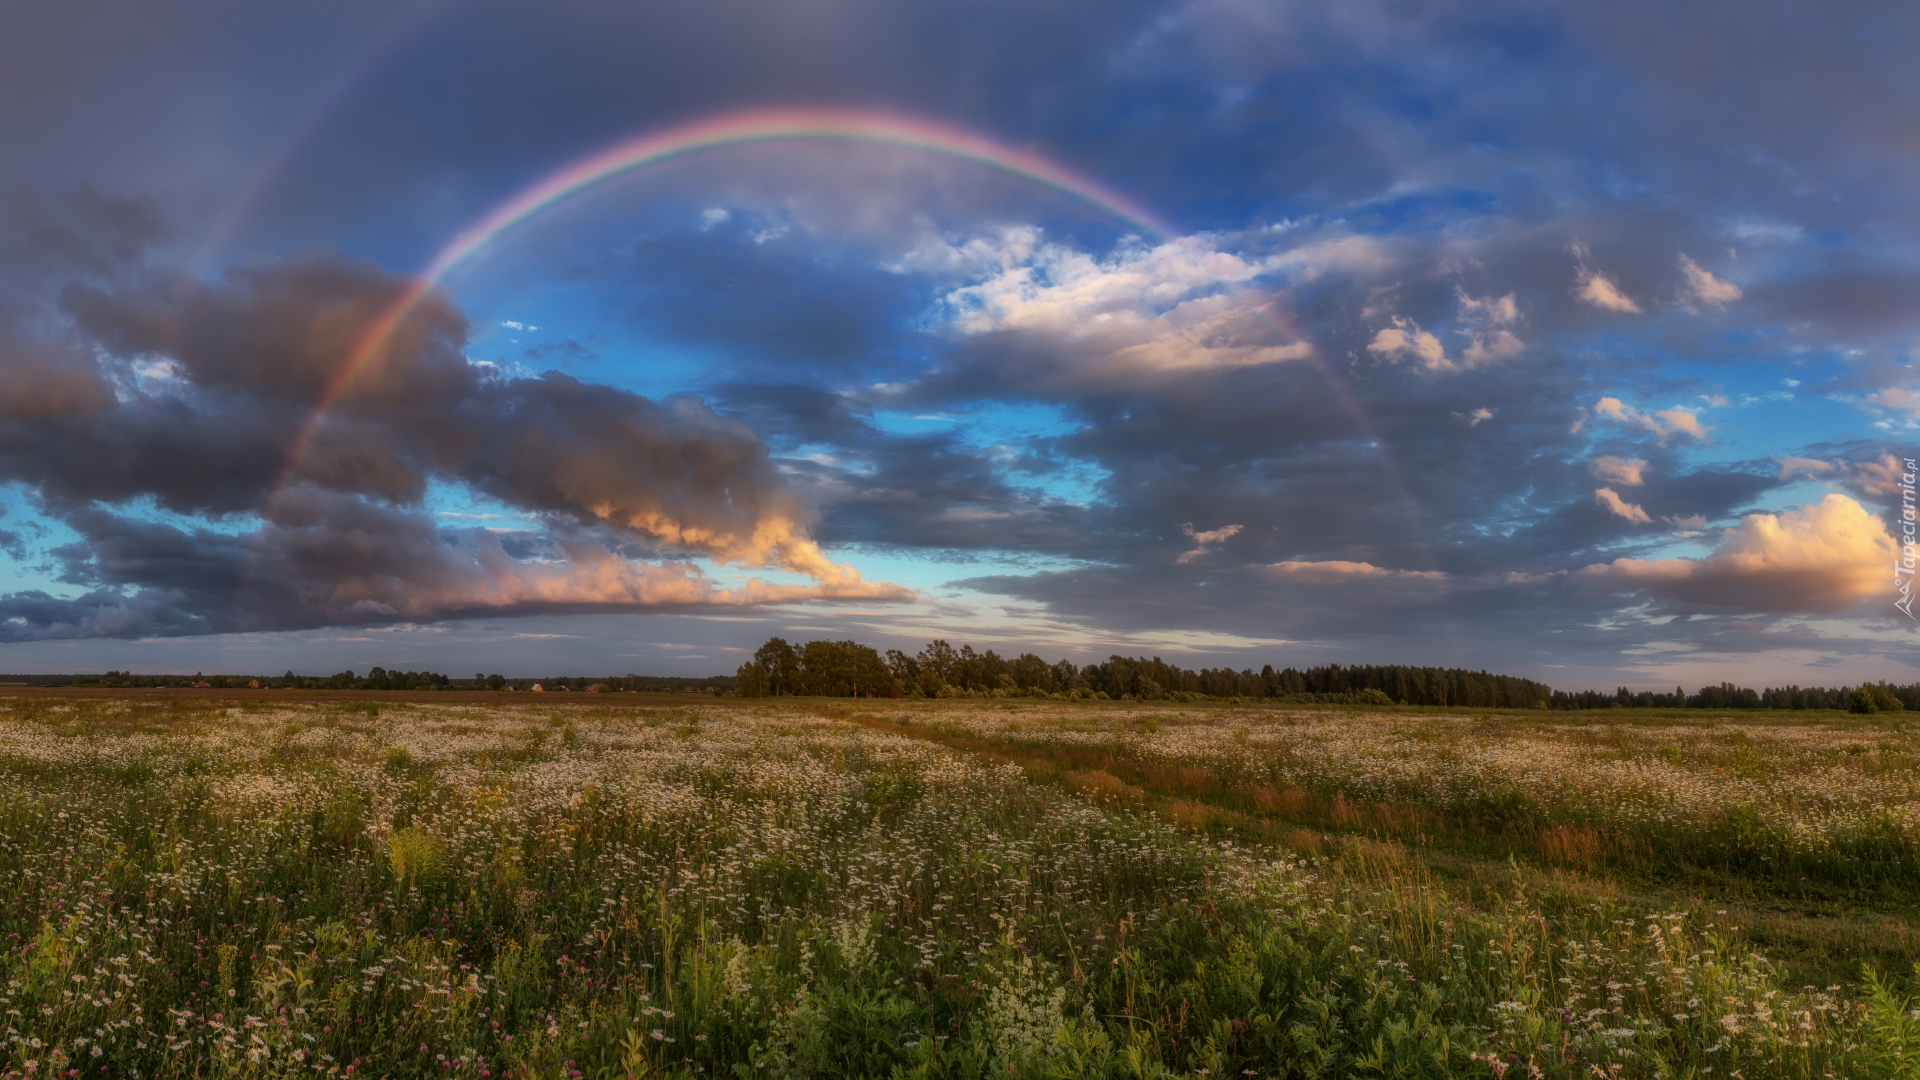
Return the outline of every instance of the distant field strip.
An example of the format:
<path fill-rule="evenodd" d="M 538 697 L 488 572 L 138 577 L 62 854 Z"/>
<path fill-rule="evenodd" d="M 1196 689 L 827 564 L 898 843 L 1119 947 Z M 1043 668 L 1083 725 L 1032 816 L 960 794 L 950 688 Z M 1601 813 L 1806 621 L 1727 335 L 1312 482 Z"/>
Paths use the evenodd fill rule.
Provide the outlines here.
<path fill-rule="evenodd" d="M 1637 723 L 1532 719 L 1525 714 L 1425 716 L 1225 709 L 1182 712 L 1079 707 L 997 714 L 985 709 L 944 712 L 868 711 L 858 718 L 897 732 L 1055 766 L 1070 786 L 1118 798 L 1151 790 L 1296 822 L 1419 841 L 1452 832 L 1498 835 L 1501 843 L 1566 863 L 1647 866 L 1655 859 L 1784 881 L 1906 887 L 1920 884 L 1920 741 L 1902 729 L 1845 720 L 1783 724 L 1752 718 Z"/>
<path fill-rule="evenodd" d="M 860 715 L 917 737 L 817 715 L 818 703 L 712 703 L 681 708 L 75 701 L 40 698 L 0 709 L 0 1076 L 803 1077 L 1894 1076 L 1920 1028 L 1892 990 L 1790 987 L 1726 925 L 1602 898 L 1544 905 L 1518 893 L 1481 904 L 1458 899 L 1385 843 L 1349 843 L 1312 857 L 1195 828 L 1236 799 L 1312 816 L 1354 806 L 1405 806 L 1470 817 L 1481 733 L 1472 722 L 1330 717 L 1143 724 L 1140 712 L 943 707 L 936 716 Z M 1766 830 L 1812 794 L 1756 773 L 1736 793 Z M 1644 798 L 1685 799 L 1654 776 L 1591 827 L 1628 830 Z M 1520 756 L 1498 790 L 1545 791 L 1558 758 Z M 1138 812 L 1146 791 L 1130 774 L 1187 795 L 1192 821 Z M 1056 773 L 981 759 L 992 746 L 1048 748 Z M 1673 768 L 1720 751 L 1702 734 Z M 1527 794 L 1544 824 L 1572 810 Z M 1824 834 L 1855 828 L 1835 801 Z M 1460 762 L 1446 777 L 1403 762 Z M 1334 764 L 1310 783 L 1309 751 Z M 1364 768 L 1367 731 L 1387 740 Z"/>

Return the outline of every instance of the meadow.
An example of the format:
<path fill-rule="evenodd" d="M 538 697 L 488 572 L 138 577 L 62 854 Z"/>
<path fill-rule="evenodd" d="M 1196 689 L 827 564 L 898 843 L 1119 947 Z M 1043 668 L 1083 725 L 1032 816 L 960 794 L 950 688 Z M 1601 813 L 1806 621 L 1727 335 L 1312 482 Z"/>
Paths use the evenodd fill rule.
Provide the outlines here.
<path fill-rule="evenodd" d="M 505 695 L 207 696 L 24 694 L 0 701 L 0 1073 L 12 1077 L 1325 1077 L 1920 1077 L 1920 1013 L 1913 1010 L 1913 886 L 1920 883 L 1914 741 L 1895 717 L 1494 713 L 1004 701 L 719 700 L 634 694 L 531 701 Z"/>

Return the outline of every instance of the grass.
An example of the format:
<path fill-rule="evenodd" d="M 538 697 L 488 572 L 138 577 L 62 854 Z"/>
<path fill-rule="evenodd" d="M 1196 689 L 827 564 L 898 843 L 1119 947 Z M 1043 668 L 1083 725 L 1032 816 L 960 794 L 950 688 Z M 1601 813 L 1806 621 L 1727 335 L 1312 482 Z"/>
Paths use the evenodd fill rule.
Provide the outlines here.
<path fill-rule="evenodd" d="M 1303 853 L 1332 853 L 1353 842 L 1395 842 L 1464 895 L 1543 885 L 1695 914 L 1726 909 L 1802 980 L 1823 984 L 1856 978 L 1863 961 L 1905 972 L 1919 956 L 1920 853 L 1910 816 L 1920 804 L 1914 768 L 1920 746 L 1898 718 L 1801 713 L 1718 716 L 1696 712 L 1620 710 L 1586 714 L 1454 711 L 1442 714 L 1136 707 L 1130 710 L 842 711 L 849 719 L 1023 766 L 1031 776 L 1154 811 L 1190 826 L 1266 840 Z"/>
<path fill-rule="evenodd" d="M 1828 722 L 1681 726 L 1648 718 L 1359 715 L 1330 711 L 926 703 L 601 701 L 32 696 L 10 700 L 0 721 L 0 1076 L 784 1077 L 1920 1077 L 1920 1032 L 1901 965 L 1866 983 L 1855 960 L 1910 955 L 1840 934 L 1780 963 L 1745 913 L 1769 904 L 1847 903 L 1850 919 L 1905 927 L 1906 832 L 1858 834 L 1857 797 L 1814 799 L 1797 779 L 1803 766 L 1850 770 L 1897 823 L 1911 774 L 1901 731 Z M 1647 774 L 1632 800 L 1607 796 L 1606 769 Z M 1730 777 L 1717 807 L 1689 785 L 1696 776 Z M 1821 963 L 1846 972 L 1806 986 Z"/>

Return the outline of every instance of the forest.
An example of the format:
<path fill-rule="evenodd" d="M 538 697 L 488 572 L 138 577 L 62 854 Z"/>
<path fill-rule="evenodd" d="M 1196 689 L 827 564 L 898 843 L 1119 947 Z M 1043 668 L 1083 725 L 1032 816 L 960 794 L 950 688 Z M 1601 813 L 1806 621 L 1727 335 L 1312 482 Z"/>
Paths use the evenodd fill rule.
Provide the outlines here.
<path fill-rule="evenodd" d="M 1883 682 L 1855 687 L 1750 689 L 1724 683 L 1689 694 L 1678 686 L 1672 694 L 1618 688 L 1614 693 L 1557 691 L 1535 680 L 1477 670 L 1399 665 L 1327 665 L 1308 668 L 1183 668 L 1156 658 L 1109 656 L 1106 662 L 1081 666 L 1064 659 L 1051 664 L 1029 651 L 1010 658 L 937 639 L 913 655 L 891 648 L 884 653 L 855 641 L 812 641 L 797 645 L 775 636 L 735 673 L 735 690 L 741 696 L 926 697 L 1036 697 L 1103 700 L 1268 700 L 1309 703 L 1584 710 L 1619 708 L 1808 710 L 1833 709 L 1864 713 L 1897 712 L 1920 707 L 1920 683 L 1902 686 Z"/>

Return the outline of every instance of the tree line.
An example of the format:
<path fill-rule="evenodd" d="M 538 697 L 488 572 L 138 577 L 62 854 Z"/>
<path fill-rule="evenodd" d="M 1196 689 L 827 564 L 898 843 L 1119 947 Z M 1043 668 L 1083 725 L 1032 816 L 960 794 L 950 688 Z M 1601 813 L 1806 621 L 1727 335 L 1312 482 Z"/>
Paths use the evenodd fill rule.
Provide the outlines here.
<path fill-rule="evenodd" d="M 734 677 L 722 675 L 699 677 L 625 675 L 596 678 L 579 676 L 513 677 L 477 673 L 470 679 L 454 678 L 439 672 L 390 669 L 375 666 L 362 676 L 350 669 L 327 676 L 298 675 L 290 670 L 279 676 L 218 674 L 170 675 L 141 675 L 115 670 L 98 675 L 62 675 L 0 676 L 0 685 L 67 686 L 102 688 L 242 688 L 316 690 L 497 691 L 577 691 L 729 692 L 733 689 Z"/>
<path fill-rule="evenodd" d="M 1010 657 L 936 639 L 912 656 L 895 648 L 882 652 L 854 641 L 813 641 L 795 645 L 777 637 L 768 640 L 733 676 L 507 677 L 477 673 L 469 680 L 435 672 L 372 667 L 364 676 L 349 670 L 329 675 L 139 675 L 119 670 L 97 675 L 0 675 L 0 685 L 151 688 L 190 687 L 332 690 L 497 691 L 702 692 L 757 697 L 783 695 L 866 697 L 1036 697 L 1109 700 L 1262 700 L 1282 702 L 1582 710 L 1615 708 L 1800 710 L 1816 709 L 1879 713 L 1920 709 L 1920 683 L 1901 685 L 1884 682 L 1834 688 L 1790 686 L 1757 690 L 1725 682 L 1696 691 L 1558 691 L 1532 680 L 1474 670 L 1396 665 L 1329 665 L 1304 669 L 1183 668 L 1158 658 L 1111 656 L 1104 663 L 1081 665 L 1065 660 L 1049 663 L 1031 651 Z"/>
<path fill-rule="evenodd" d="M 1182 668 L 1158 658 L 1111 656 L 1103 663 L 1080 666 L 1066 660 L 1050 663 L 1030 652 L 1008 657 L 936 639 L 912 656 L 894 648 L 884 653 L 855 641 L 813 641 L 795 645 L 777 637 L 768 640 L 735 674 L 740 696 L 964 697 L 1013 696 L 1113 700 L 1261 700 L 1307 703 L 1386 704 L 1572 710 L 1627 708 L 1758 709 L 1827 709 L 1869 713 L 1920 709 L 1920 685 L 1866 684 L 1858 687 L 1750 689 L 1724 683 L 1689 694 L 1679 687 L 1671 694 L 1647 691 L 1557 691 L 1537 681 L 1478 670 L 1397 665 L 1331 665 L 1309 668 Z"/>
<path fill-rule="evenodd" d="M 1554 709 L 1658 708 L 1802 710 L 1810 709 L 1845 710 L 1857 713 L 1898 712 L 1920 708 L 1920 683 L 1901 686 L 1886 682 L 1836 688 L 1790 686 L 1757 690 L 1724 682 L 1690 694 L 1678 686 L 1671 694 L 1647 691 L 1636 692 L 1620 686 L 1612 695 L 1597 691 L 1570 692 L 1556 691 L 1551 701 Z"/>
<path fill-rule="evenodd" d="M 1435 705 L 1524 708 L 1545 707 L 1553 692 L 1546 685 L 1530 680 L 1478 671 L 1402 666 L 1327 666 L 1305 669 L 1182 668 L 1158 658 L 1111 656 L 1103 663 L 1080 666 L 1064 659 L 1051 664 L 1032 652 L 1009 657 L 935 639 L 913 656 L 895 648 L 882 653 L 855 641 L 811 641 L 799 646 L 776 637 L 766 642 L 735 674 L 740 696 L 795 695 L 881 697 L 1032 696 L 1108 700 L 1274 699 L 1304 702 Z"/>

